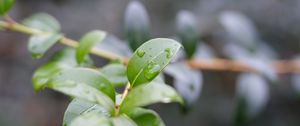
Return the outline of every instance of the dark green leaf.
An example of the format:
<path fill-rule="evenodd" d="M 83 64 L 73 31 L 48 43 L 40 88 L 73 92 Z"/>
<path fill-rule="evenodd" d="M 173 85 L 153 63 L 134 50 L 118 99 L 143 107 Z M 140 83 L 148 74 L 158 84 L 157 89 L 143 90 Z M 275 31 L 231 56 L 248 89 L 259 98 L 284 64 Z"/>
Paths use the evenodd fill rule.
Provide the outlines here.
<path fill-rule="evenodd" d="M 104 108 L 97 104 L 93 103 L 83 100 L 78 99 L 74 99 L 69 105 L 66 111 L 65 112 L 63 122 L 63 126 L 69 126 L 72 121 L 73 120 L 77 117 L 84 114 L 92 112 L 95 112 L 107 117 L 111 116 Z"/>
<path fill-rule="evenodd" d="M 113 126 L 137 126 L 139 125 L 135 124 L 135 122 L 130 119 L 130 118 L 125 115 L 121 115 L 121 116 L 114 117 L 111 119 L 112 121 Z"/>
<path fill-rule="evenodd" d="M 91 113 L 88 113 L 81 115 L 76 118 L 71 122 L 70 126 L 111 126 L 111 121 L 106 117 L 98 113 L 93 112 L 89 112 Z"/>
<path fill-rule="evenodd" d="M 196 51 L 198 40 L 199 42 L 199 33 L 197 29 L 198 27 L 196 23 L 196 19 L 194 15 L 191 12 L 187 11 L 182 11 L 178 13 L 177 18 L 177 33 L 182 44 L 184 48 L 186 55 L 188 58 L 192 58 L 192 57 Z"/>
<path fill-rule="evenodd" d="M 105 66 L 101 69 L 100 70 L 104 75 L 114 86 L 114 87 L 118 87 L 126 85 L 128 81 L 127 79 L 126 72 L 126 67 L 122 64 L 110 64 Z"/>
<path fill-rule="evenodd" d="M 53 17 L 45 13 L 37 13 L 39 14 L 34 14 L 34 15 L 28 18 L 23 21 L 23 24 L 29 27 L 33 28 L 46 32 L 58 32 L 60 29 L 60 25 L 58 21 Z"/>
<path fill-rule="evenodd" d="M 58 80 L 54 78 L 50 81 L 48 82 L 47 87 L 63 93 L 72 97 L 73 97 L 86 100 L 100 105 L 101 106 L 111 114 L 114 112 L 114 102 L 105 94 L 93 87 L 84 83 L 76 82 L 72 80 Z"/>
<path fill-rule="evenodd" d="M 92 31 L 86 34 L 80 39 L 79 43 L 79 47 L 77 48 L 76 55 L 77 62 L 80 64 L 83 60 L 84 61 L 85 56 L 86 56 L 92 47 L 98 42 L 100 42 L 105 38 L 106 34 L 105 32 L 96 30 L 97 31 Z"/>
<path fill-rule="evenodd" d="M 125 30 L 126 36 L 132 50 L 136 50 L 136 49 L 150 38 L 149 31 L 150 31 L 149 28 L 150 27 L 149 18 L 146 10 L 144 6 L 138 1 L 131 1 L 127 7 L 126 9 L 125 16 L 125 21 L 124 26 L 125 24 Z"/>
<path fill-rule="evenodd" d="M 75 58 L 75 50 L 70 48 L 66 48 L 59 51 L 54 54 L 50 61 L 46 64 L 37 69 L 34 74 L 32 80 L 35 91 L 38 91 L 42 89 L 47 83 L 50 79 L 62 70 L 72 68 L 77 66 L 77 64 Z M 88 58 L 86 58 L 85 62 L 85 66 L 90 66 L 92 63 L 92 61 Z"/>
<path fill-rule="evenodd" d="M 155 82 L 151 82 L 151 83 L 143 85 L 141 85 L 135 88 L 133 88 L 124 101 L 121 105 L 121 111 L 123 112 L 127 112 L 136 107 L 149 105 L 154 103 L 161 102 L 165 103 L 174 102 L 178 102 L 182 104 L 183 102 L 180 96 L 173 88 L 165 84 L 163 84 Z"/>
<path fill-rule="evenodd" d="M 0 15 L 4 15 L 10 10 L 14 3 L 14 0 L 0 0 Z"/>
<path fill-rule="evenodd" d="M 127 69 L 127 76 L 132 86 L 136 86 L 145 83 L 152 81 L 160 72 L 171 60 L 172 58 L 178 51 L 181 47 L 181 45 L 177 42 L 171 39 L 161 38 L 156 38 L 158 39 L 153 39 L 148 41 L 142 45 L 142 46 L 137 49 L 132 57 L 129 61 Z"/>
<path fill-rule="evenodd" d="M 139 126 L 165 126 L 164 122 L 162 120 L 156 112 L 152 110 L 149 110 L 141 108 L 136 108 L 132 110 L 128 113 L 128 116 Z"/>
<path fill-rule="evenodd" d="M 59 34 L 44 34 L 42 35 L 37 35 L 30 37 L 28 47 L 28 49 L 31 53 L 33 58 L 41 58 L 47 50 L 53 46 L 61 37 L 63 35 Z"/>

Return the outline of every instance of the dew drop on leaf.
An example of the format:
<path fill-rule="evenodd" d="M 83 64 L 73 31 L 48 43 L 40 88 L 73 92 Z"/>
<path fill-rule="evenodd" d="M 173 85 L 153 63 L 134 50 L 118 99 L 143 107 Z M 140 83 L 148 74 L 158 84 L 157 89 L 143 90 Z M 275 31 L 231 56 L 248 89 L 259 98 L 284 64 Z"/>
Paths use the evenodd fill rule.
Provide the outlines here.
<path fill-rule="evenodd" d="M 157 76 L 155 75 L 158 75 L 160 71 L 160 67 L 161 69 L 160 65 L 152 62 L 151 61 L 145 69 L 144 74 L 147 79 L 151 80 Z"/>
<path fill-rule="evenodd" d="M 137 55 L 141 58 L 145 55 L 145 51 L 139 50 L 137 51 Z"/>
<path fill-rule="evenodd" d="M 172 53 L 170 48 L 167 48 L 164 50 L 166 53 L 167 58 L 171 58 L 172 54 Z"/>

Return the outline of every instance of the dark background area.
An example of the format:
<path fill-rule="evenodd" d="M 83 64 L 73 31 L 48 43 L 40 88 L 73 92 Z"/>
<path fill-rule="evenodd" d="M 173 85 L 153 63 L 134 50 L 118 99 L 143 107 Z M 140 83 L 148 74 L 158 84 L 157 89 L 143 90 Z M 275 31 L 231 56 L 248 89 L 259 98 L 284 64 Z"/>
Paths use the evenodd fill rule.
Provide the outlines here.
<path fill-rule="evenodd" d="M 174 35 L 176 13 L 183 9 L 190 10 L 197 16 L 203 38 L 208 42 L 213 39 L 213 35 L 221 28 L 218 22 L 218 17 L 221 12 L 225 10 L 236 10 L 248 16 L 254 23 L 258 30 L 260 37 L 274 48 L 279 55 L 279 59 L 288 59 L 296 55 L 299 51 L 300 29 L 300 0 L 142 0 L 150 16 L 151 24 L 152 37 L 168 37 Z M 18 33 L 6 32 L 0 31 L 0 126 L 57 126 L 61 125 L 64 111 L 68 104 L 68 98 L 63 95 L 47 89 L 35 94 L 31 82 L 31 78 L 34 70 L 49 58 L 53 51 L 48 52 L 46 57 L 41 60 L 33 60 L 27 50 L 27 36 Z M 14 18 L 18 21 L 37 12 L 45 12 L 51 14 L 59 20 L 62 26 L 62 32 L 72 39 L 79 39 L 81 35 L 91 30 L 100 29 L 116 35 L 123 39 L 123 16 L 128 0 L 21 0 L 16 0 L 16 4 L 10 14 Z M 204 71 L 204 84 L 200 98 L 194 108 L 186 115 L 182 115 L 176 104 L 162 104 L 151 106 L 161 115 L 167 126 L 220 126 L 231 126 L 234 107 L 235 79 L 237 73 L 227 72 L 222 72 Z M 281 80 L 279 86 L 271 88 L 271 98 L 266 108 L 261 115 L 254 120 L 250 125 L 257 126 L 296 126 L 300 125 L 300 100 L 295 97 L 290 86 L 290 77 L 287 75 L 280 75 Z M 60 46 L 56 46 L 53 50 L 57 50 Z"/>

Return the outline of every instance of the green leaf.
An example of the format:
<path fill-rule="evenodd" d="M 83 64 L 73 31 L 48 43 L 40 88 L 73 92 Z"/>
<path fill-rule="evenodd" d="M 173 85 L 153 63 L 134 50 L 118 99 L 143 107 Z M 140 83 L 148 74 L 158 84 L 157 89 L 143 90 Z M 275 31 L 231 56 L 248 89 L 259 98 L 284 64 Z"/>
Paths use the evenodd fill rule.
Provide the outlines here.
<path fill-rule="evenodd" d="M 112 121 L 113 126 L 138 126 L 137 123 L 136 125 L 134 121 L 133 121 L 125 115 L 120 115 L 122 116 L 114 117 L 111 119 Z"/>
<path fill-rule="evenodd" d="M 103 107 L 97 104 L 92 103 L 84 100 L 79 99 L 75 99 L 73 100 L 72 100 L 65 112 L 63 122 L 63 126 L 69 126 L 74 119 L 79 116 L 88 113 L 93 112 L 98 113 L 102 115 L 107 117 L 111 116 Z"/>
<path fill-rule="evenodd" d="M 173 77 L 173 84 L 175 88 L 178 92 L 183 98 L 185 102 L 185 104 L 187 108 L 192 107 L 197 101 L 200 95 L 203 83 L 202 81 L 203 81 L 201 72 L 198 70 L 193 70 L 189 68 L 186 64 L 182 63 L 173 63 L 175 64 L 171 64 L 166 67 L 164 72 Z"/>
<path fill-rule="evenodd" d="M 92 113 L 87 113 L 79 116 L 72 121 L 70 125 L 71 126 L 111 126 L 111 121 L 106 117 L 98 113 L 90 112 Z"/>
<path fill-rule="evenodd" d="M 14 3 L 14 0 L 0 0 L 0 15 L 4 15 L 10 10 Z"/>
<path fill-rule="evenodd" d="M 23 22 L 23 24 L 29 27 L 33 28 L 46 32 L 58 32 L 60 29 L 60 25 L 58 21 L 53 17 L 52 16 L 45 13 L 37 13 L 39 14 L 34 14 L 34 15 L 30 17 L 25 19 Z"/>
<path fill-rule="evenodd" d="M 72 68 L 77 66 L 77 64 L 75 60 L 75 50 L 70 48 L 65 48 L 55 53 L 52 57 L 49 62 L 42 66 L 37 69 L 34 73 L 32 80 L 35 91 L 38 91 L 42 89 L 48 82 L 48 81 L 62 70 Z M 85 66 L 90 66 L 92 63 L 91 59 L 87 58 L 86 58 L 85 62 Z"/>
<path fill-rule="evenodd" d="M 106 34 L 105 32 L 96 30 L 97 31 L 92 31 L 86 34 L 81 38 L 79 42 L 79 46 L 76 51 L 76 59 L 79 64 L 83 61 L 84 61 L 85 56 L 89 53 L 90 49 L 98 42 L 100 42 L 105 38 Z"/>
<path fill-rule="evenodd" d="M 111 64 L 104 66 L 101 70 L 100 68 L 100 72 L 102 72 L 107 79 L 115 86 L 113 87 L 118 87 L 126 85 L 128 81 L 126 74 L 126 67 L 122 64 Z"/>
<path fill-rule="evenodd" d="M 150 24 L 149 17 L 145 8 L 139 1 L 131 1 L 128 5 L 125 12 L 124 22 L 125 28 L 125 33 L 130 46 L 132 50 L 136 50 L 136 49 L 150 38 Z"/>
<path fill-rule="evenodd" d="M 176 54 L 181 47 L 181 45 L 177 42 L 171 39 L 161 38 L 156 38 L 158 39 L 153 39 L 148 41 L 136 50 L 132 57 L 129 61 L 127 69 L 127 76 L 132 86 L 136 86 L 145 83 L 147 83 L 153 80 L 167 64 L 171 61 L 172 57 Z"/>
<path fill-rule="evenodd" d="M 58 80 L 54 78 L 53 80 L 49 81 L 49 84 L 48 82 L 47 87 L 63 93 L 72 97 L 73 97 L 86 100 L 100 105 L 104 107 L 111 115 L 114 111 L 114 102 L 105 94 L 93 87 L 89 85 L 83 83 L 77 82 L 70 80 Z M 58 74 L 57 76 L 59 76 Z"/>
<path fill-rule="evenodd" d="M 164 122 L 162 120 L 156 112 L 152 110 L 140 108 L 136 108 L 132 110 L 128 113 L 128 116 L 139 126 L 165 126 Z"/>
<path fill-rule="evenodd" d="M 198 28 L 196 18 L 191 12 L 187 11 L 180 11 L 177 16 L 176 22 L 177 28 L 177 34 L 184 48 L 186 56 L 189 58 L 193 58 L 192 57 L 196 51 L 198 42 L 200 37 L 199 38 L 199 33 L 197 29 Z"/>
<path fill-rule="evenodd" d="M 68 69 L 60 72 L 59 75 L 58 75 L 51 80 L 58 81 L 72 81 L 78 83 L 82 83 L 93 87 L 97 89 L 102 92 L 108 96 L 114 101 L 115 99 L 115 90 L 111 83 L 106 79 L 102 73 L 96 70 L 87 68 L 71 68 L 73 69 Z"/>
<path fill-rule="evenodd" d="M 28 50 L 31 52 L 33 58 L 41 58 L 47 50 L 53 46 L 62 36 L 61 34 L 45 34 L 41 35 L 37 35 L 30 37 L 28 46 Z"/>
<path fill-rule="evenodd" d="M 121 105 L 121 112 L 127 112 L 136 107 L 149 105 L 155 103 L 160 102 L 165 103 L 176 102 L 183 103 L 183 101 L 179 94 L 171 87 L 165 84 L 155 82 L 151 82 L 151 83 L 143 85 L 141 85 L 137 87 L 132 89 Z"/>

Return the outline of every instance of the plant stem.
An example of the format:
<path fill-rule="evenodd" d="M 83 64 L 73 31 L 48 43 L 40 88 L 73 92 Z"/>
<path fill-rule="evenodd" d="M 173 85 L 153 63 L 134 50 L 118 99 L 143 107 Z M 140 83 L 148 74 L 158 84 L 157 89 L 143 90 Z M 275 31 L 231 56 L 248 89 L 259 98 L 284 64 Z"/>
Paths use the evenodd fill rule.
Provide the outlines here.
<path fill-rule="evenodd" d="M 23 25 L 13 22 L 8 22 L 0 21 L 0 28 L 4 28 L 8 30 L 24 33 L 30 35 L 48 34 L 47 32 L 43 32 L 39 30 L 27 27 Z M 121 60 L 122 63 L 127 64 L 127 60 L 126 58 L 116 54 L 102 50 L 100 50 L 96 48 L 92 48 L 90 51 L 90 53 L 104 58 L 110 60 Z M 78 42 L 76 41 L 63 36 L 59 41 L 62 44 L 70 47 L 77 48 L 78 46 Z"/>
<path fill-rule="evenodd" d="M 128 82 L 125 89 L 124 90 L 121 97 L 121 100 L 119 104 L 116 104 L 115 109 L 116 107 L 115 116 L 119 115 L 120 109 L 121 106 L 124 100 L 127 96 L 129 93 L 131 89 L 132 88 L 130 83 Z"/>

